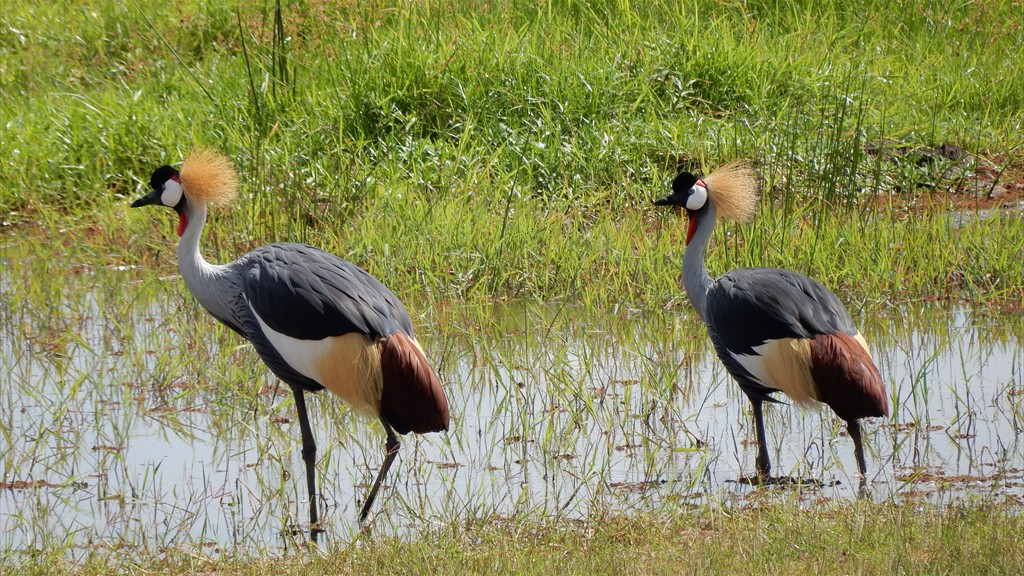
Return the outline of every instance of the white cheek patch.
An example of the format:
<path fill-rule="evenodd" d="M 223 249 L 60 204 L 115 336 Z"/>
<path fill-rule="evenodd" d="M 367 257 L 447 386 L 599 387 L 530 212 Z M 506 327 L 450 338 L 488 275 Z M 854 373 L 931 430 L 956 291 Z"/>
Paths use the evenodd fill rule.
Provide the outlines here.
<path fill-rule="evenodd" d="M 174 207 L 180 202 L 182 195 L 182 187 L 180 183 L 172 178 L 172 179 L 167 180 L 163 187 L 163 191 L 161 195 L 161 201 L 165 206 Z"/>
<path fill-rule="evenodd" d="M 685 206 L 686 208 L 693 211 L 700 210 L 706 204 L 707 198 L 707 189 L 703 186 L 698 184 L 693 186 L 690 191 Z"/>

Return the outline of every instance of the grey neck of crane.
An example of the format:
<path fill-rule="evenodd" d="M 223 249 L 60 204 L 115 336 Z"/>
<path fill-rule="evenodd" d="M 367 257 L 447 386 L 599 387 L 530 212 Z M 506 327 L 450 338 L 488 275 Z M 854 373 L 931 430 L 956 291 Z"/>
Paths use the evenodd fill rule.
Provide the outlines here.
<path fill-rule="evenodd" d="M 685 249 L 682 266 L 683 282 L 688 298 L 701 317 L 706 321 L 706 297 L 712 281 L 705 267 L 705 254 L 711 235 L 716 223 L 717 215 L 713 204 L 709 204 L 705 213 L 701 215 L 693 237 Z"/>

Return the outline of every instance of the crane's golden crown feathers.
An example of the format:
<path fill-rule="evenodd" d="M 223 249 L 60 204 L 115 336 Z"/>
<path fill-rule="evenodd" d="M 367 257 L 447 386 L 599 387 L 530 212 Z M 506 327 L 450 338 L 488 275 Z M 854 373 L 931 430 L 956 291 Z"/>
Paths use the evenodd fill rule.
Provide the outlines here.
<path fill-rule="evenodd" d="M 185 194 L 190 200 L 217 205 L 226 205 L 233 201 L 237 195 L 238 176 L 233 166 L 227 157 L 214 150 L 203 148 L 198 148 L 191 151 L 186 158 L 181 168 L 179 177 Z"/>
<path fill-rule="evenodd" d="M 748 161 L 739 160 L 725 164 L 707 176 L 703 178 L 708 190 L 708 196 L 714 204 L 719 216 L 723 218 L 739 222 L 749 221 L 757 211 L 759 199 L 759 188 L 758 179 L 752 164 Z"/>

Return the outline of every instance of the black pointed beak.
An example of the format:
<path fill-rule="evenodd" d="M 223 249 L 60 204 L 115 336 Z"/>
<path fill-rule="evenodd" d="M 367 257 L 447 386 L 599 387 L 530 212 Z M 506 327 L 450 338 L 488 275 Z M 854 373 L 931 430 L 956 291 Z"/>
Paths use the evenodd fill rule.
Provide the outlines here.
<path fill-rule="evenodd" d="M 158 190 L 152 190 L 150 193 L 134 201 L 130 206 L 134 208 L 154 204 L 160 204 L 162 191 Z"/>
<path fill-rule="evenodd" d="M 685 206 L 686 198 L 685 194 L 672 193 L 659 199 L 654 200 L 653 204 L 659 206 Z"/>

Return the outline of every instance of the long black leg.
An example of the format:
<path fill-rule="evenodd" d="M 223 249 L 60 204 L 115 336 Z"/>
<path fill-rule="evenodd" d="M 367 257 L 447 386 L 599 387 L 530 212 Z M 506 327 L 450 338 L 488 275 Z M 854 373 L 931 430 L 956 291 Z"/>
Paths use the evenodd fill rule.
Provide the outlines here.
<path fill-rule="evenodd" d="M 388 422 L 382 417 L 380 420 L 387 434 L 387 439 L 385 447 L 386 451 L 385 459 L 374 483 L 366 499 L 358 518 L 359 524 L 363 524 L 376 497 L 380 487 L 400 449 L 400 442 L 396 434 Z"/>
<path fill-rule="evenodd" d="M 316 493 L 315 475 L 316 453 L 317 449 L 310 425 L 302 388 L 295 387 L 293 390 L 299 419 L 302 441 L 302 458 L 305 464 L 309 506 L 310 530 L 315 542 L 316 535 L 321 529 L 317 526 L 318 518 L 318 511 Z"/>
<path fill-rule="evenodd" d="M 767 444 L 762 409 L 763 400 L 751 397 L 750 399 L 752 406 L 753 416 L 755 424 L 758 447 L 758 454 L 755 461 L 757 473 L 760 478 L 765 479 L 770 478 L 770 474 L 771 464 Z"/>
<path fill-rule="evenodd" d="M 863 448 L 861 431 L 858 420 L 852 420 L 848 422 L 848 432 L 854 443 L 856 457 L 862 484 L 866 481 L 866 463 Z"/>

